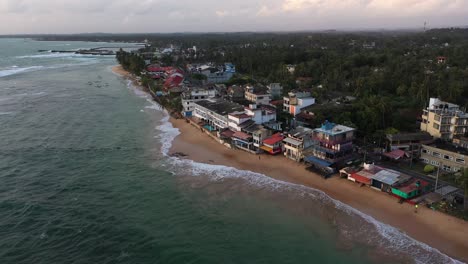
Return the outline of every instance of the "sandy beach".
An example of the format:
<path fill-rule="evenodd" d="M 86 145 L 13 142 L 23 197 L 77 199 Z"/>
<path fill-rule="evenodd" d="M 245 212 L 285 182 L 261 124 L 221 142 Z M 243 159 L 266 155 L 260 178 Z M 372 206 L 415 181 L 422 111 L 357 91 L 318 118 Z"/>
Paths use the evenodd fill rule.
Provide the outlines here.
<path fill-rule="evenodd" d="M 400 205 L 397 199 L 388 195 L 337 177 L 333 177 L 326 180 L 318 175 L 305 170 L 305 166 L 287 159 L 280 155 L 276 156 L 262 155 L 258 156 L 239 150 L 228 149 L 182 119 L 171 119 L 170 120 L 174 127 L 179 129 L 181 133 L 173 142 L 170 153 L 182 153 L 188 156 L 184 158 L 207 164 L 223 165 L 264 174 L 275 179 L 302 185 L 323 191 L 332 198 L 342 202 L 384 223 L 397 228 L 415 239 L 435 248 L 448 255 L 461 261 L 468 262 L 468 223 L 460 219 L 422 207 L 415 214 L 413 206 L 405 203 Z M 112 67 L 113 72 L 127 78 L 131 78 L 131 75 L 119 66 Z"/>
<path fill-rule="evenodd" d="M 184 120 L 170 119 L 173 126 L 179 129 L 181 133 L 173 143 L 171 153 L 179 152 L 188 155 L 186 158 L 202 163 L 223 165 L 264 174 L 273 178 L 310 187 L 321 190 L 333 198 L 351 206 L 369 215 L 382 222 L 397 228 L 414 238 L 431 246 L 450 256 L 468 263 L 468 223 L 460 219 L 422 207 L 418 213 L 414 213 L 414 207 L 408 204 L 399 204 L 396 198 L 392 197 L 387 194 L 364 187 L 346 180 L 335 177 L 325 180 L 312 172 L 306 171 L 304 165 L 295 162 L 280 156 L 261 155 L 260 157 L 238 150 L 231 150 L 218 143 L 188 123 Z"/>
<path fill-rule="evenodd" d="M 130 73 L 128 71 L 124 70 L 122 66 L 121 65 L 117 65 L 112 67 L 112 72 L 114 72 L 114 73 L 119 75 L 125 78 L 130 78 L 132 77 Z"/>

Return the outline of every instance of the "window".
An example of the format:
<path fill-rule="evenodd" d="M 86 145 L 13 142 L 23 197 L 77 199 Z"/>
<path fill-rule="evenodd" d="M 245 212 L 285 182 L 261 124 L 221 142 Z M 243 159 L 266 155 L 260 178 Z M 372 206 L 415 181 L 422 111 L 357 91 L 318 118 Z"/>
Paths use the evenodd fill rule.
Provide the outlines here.
<path fill-rule="evenodd" d="M 441 154 L 437 152 L 433 152 L 432 155 L 435 157 L 441 157 Z"/>
<path fill-rule="evenodd" d="M 439 121 L 440 123 L 441 117 L 440 115 L 435 115 L 434 119 L 435 121 Z"/>
<path fill-rule="evenodd" d="M 422 149 L 422 153 L 424 153 L 428 154 L 429 153 L 427 149 Z"/>
<path fill-rule="evenodd" d="M 456 161 L 458 163 L 460 163 L 464 164 L 465 162 L 466 161 L 462 158 L 457 158 Z"/>
<path fill-rule="evenodd" d="M 433 129 L 434 128 L 438 130 L 440 127 L 438 124 L 434 123 L 433 125 Z"/>
<path fill-rule="evenodd" d="M 444 155 L 444 159 L 449 160 L 453 160 L 453 157 L 448 155 Z"/>
<path fill-rule="evenodd" d="M 439 166 L 441 164 L 439 162 L 435 161 L 431 161 L 431 164 L 435 166 Z"/>
<path fill-rule="evenodd" d="M 447 165 L 443 165 L 443 170 L 450 172 L 451 171 L 451 167 Z"/>

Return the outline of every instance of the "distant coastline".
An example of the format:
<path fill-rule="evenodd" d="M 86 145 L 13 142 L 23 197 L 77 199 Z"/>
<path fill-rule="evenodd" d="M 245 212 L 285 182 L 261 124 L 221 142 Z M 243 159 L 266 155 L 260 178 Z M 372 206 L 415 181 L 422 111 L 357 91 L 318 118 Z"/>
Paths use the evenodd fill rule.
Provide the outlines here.
<path fill-rule="evenodd" d="M 421 208 L 417 215 L 413 210 L 413 206 L 405 203 L 400 205 L 396 200 L 381 192 L 376 192 L 369 188 L 361 188 L 356 184 L 336 177 L 326 180 L 316 174 L 306 171 L 304 166 L 295 162 L 279 157 L 263 155 L 260 159 L 242 151 L 229 149 L 214 141 L 204 133 L 192 126 L 184 119 L 171 118 L 169 122 L 182 133 L 174 141 L 170 153 L 183 158 L 203 163 L 222 165 L 264 174 L 272 178 L 309 187 L 320 190 L 333 198 L 346 204 L 382 222 L 395 227 L 414 238 L 450 256 L 468 263 L 468 240 L 466 236 L 468 232 L 468 226 L 465 221 L 427 208 Z M 119 65 L 112 68 L 113 72 L 136 83 L 135 77 Z"/>

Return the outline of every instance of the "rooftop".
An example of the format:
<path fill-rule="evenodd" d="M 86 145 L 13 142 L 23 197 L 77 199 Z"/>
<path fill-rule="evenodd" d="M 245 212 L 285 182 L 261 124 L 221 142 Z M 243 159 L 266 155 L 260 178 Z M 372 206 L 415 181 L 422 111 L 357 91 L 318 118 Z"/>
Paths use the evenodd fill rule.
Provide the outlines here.
<path fill-rule="evenodd" d="M 281 133 L 277 133 L 264 140 L 263 143 L 267 145 L 274 145 L 280 142 L 284 139 L 284 137 Z"/>
<path fill-rule="evenodd" d="M 468 156 L 468 149 L 462 148 L 464 147 L 459 147 L 449 143 L 438 140 L 432 144 L 424 145 L 431 147 L 447 151 L 457 153 L 463 155 Z"/>
<path fill-rule="evenodd" d="M 300 138 L 305 136 L 306 135 L 310 134 L 312 131 L 313 130 L 305 127 L 299 126 L 293 130 L 289 132 L 289 135 L 296 138 Z"/>
<path fill-rule="evenodd" d="M 356 130 L 353 128 L 341 125 L 339 125 L 326 121 L 325 122 L 322 126 L 322 127 L 315 129 L 314 131 L 330 135 L 336 135 L 345 133 L 350 132 Z"/>
<path fill-rule="evenodd" d="M 387 134 L 386 136 L 388 140 L 393 141 L 429 141 L 433 139 L 433 138 L 429 133 L 425 132 L 418 132 L 414 133 L 405 133 L 391 134 Z"/>
<path fill-rule="evenodd" d="M 244 110 L 244 107 L 238 104 L 227 101 L 220 99 L 216 100 L 203 100 L 195 103 L 197 104 L 208 109 L 209 110 L 214 112 L 220 115 L 226 116 L 230 113 Z"/>
<path fill-rule="evenodd" d="M 399 190 L 405 193 L 409 193 L 415 190 L 417 190 L 425 187 L 429 185 L 429 182 L 424 181 L 419 179 L 414 178 L 410 180 L 398 187 L 398 191 Z"/>

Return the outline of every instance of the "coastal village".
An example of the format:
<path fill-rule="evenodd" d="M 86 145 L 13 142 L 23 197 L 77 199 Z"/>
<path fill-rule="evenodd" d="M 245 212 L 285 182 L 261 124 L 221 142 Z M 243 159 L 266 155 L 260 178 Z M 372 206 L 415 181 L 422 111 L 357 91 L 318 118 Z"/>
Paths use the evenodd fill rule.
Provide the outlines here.
<path fill-rule="evenodd" d="M 144 70 L 134 75 L 136 81 L 150 92 L 154 99 L 167 109 L 174 118 L 183 119 L 193 127 L 227 148 L 240 150 L 258 160 L 265 155 L 276 155 L 305 165 L 304 173 L 309 173 L 311 177 L 340 177 L 360 186 L 386 193 L 397 202 L 413 204 L 417 213 L 418 206 L 426 206 L 433 209 L 463 217 L 463 205 L 468 201 L 464 195 L 465 190 L 445 179 L 466 173 L 468 166 L 468 113 L 461 106 L 435 98 L 430 98 L 429 103 L 414 121 L 419 123 L 420 131 L 387 133 L 384 137 L 385 142 L 369 142 L 359 137 L 359 128 L 335 122 L 332 117 L 318 125 L 314 121 L 317 115 L 316 110 L 326 106 L 341 109 L 357 98 L 349 95 L 337 95 L 326 101 L 320 101 L 313 97 L 313 90 L 320 87 L 305 87 L 286 91 L 280 83 L 232 84 L 228 82 L 237 75 L 236 66 L 229 62 L 218 64 L 211 62 L 181 65 L 160 61 L 153 58 L 170 57 L 176 62 L 180 57 L 193 55 L 197 48 L 183 49 L 172 46 L 158 49 L 154 52 L 136 51 L 132 54 L 145 60 Z M 437 57 L 437 63 L 445 63 L 445 57 Z M 288 71 L 294 71 L 296 65 L 288 65 Z M 295 80 L 299 83 L 304 79 Z"/>

